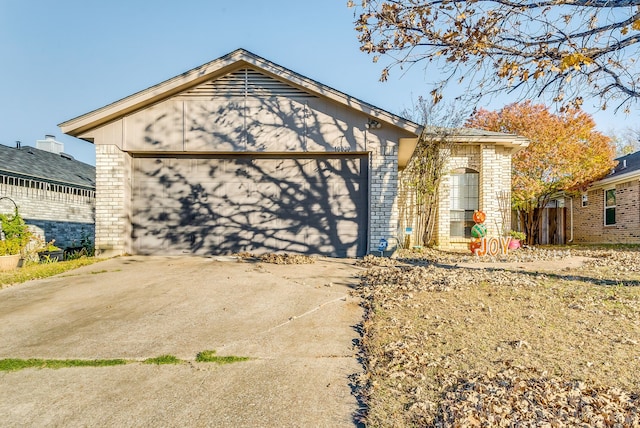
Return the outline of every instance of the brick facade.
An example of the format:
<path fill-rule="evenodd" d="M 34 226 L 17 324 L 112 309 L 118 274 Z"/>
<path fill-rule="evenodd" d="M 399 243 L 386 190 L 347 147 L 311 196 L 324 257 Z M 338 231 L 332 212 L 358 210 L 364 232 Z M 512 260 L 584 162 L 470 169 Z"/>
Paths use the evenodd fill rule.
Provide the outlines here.
<path fill-rule="evenodd" d="M 437 223 L 435 234 L 436 247 L 444 249 L 466 249 L 471 239 L 451 237 L 450 228 L 450 191 L 451 187 L 450 176 L 451 172 L 460 169 L 470 169 L 479 173 L 479 209 L 487 214 L 486 224 L 489 236 L 500 236 L 504 230 L 508 230 L 511 223 L 510 198 L 511 180 L 511 150 L 496 144 L 487 143 L 485 144 L 453 144 L 447 156 L 446 172 L 441 179 L 438 191 Z M 507 210 L 500 208 L 504 203 L 504 198 L 509 204 Z M 417 242 L 417 236 L 414 236 L 412 242 Z M 413 224 L 414 232 L 417 228 Z"/>
<path fill-rule="evenodd" d="M 398 224 L 398 207 L 397 203 L 398 189 L 397 145 L 390 143 L 379 145 L 370 153 L 370 178 L 369 182 L 370 190 L 370 214 L 369 251 L 376 251 L 382 238 L 386 239 L 392 247 L 397 244 L 391 241 L 397 236 Z"/>
<path fill-rule="evenodd" d="M 131 180 L 130 155 L 114 145 L 96 144 L 96 241 L 95 241 L 97 253 L 103 255 L 119 255 L 129 252 L 130 234 L 129 210 L 131 189 Z"/>
<path fill-rule="evenodd" d="M 573 198 L 573 243 L 640 243 L 640 183 L 638 179 L 617 183 L 613 183 L 609 186 L 593 188 L 587 192 L 587 205 L 583 208 L 581 194 Z M 605 210 L 604 197 L 606 189 L 616 189 L 616 221 L 614 225 L 605 225 Z"/>
<path fill-rule="evenodd" d="M 448 164 L 448 170 L 452 171 L 462 168 L 467 168 L 479 172 L 479 209 L 486 214 L 487 236 L 500 236 L 511 223 L 511 209 L 502 210 L 500 204 L 500 198 L 511 189 L 511 152 L 498 145 L 492 144 L 478 144 L 476 145 L 464 145 L 454 146 Z M 440 190 L 439 219 L 439 232 L 437 242 L 438 247 L 466 249 L 471 239 L 464 238 L 451 239 L 449 230 L 450 220 L 449 214 L 450 194 L 450 185 L 448 174 L 441 183 Z"/>

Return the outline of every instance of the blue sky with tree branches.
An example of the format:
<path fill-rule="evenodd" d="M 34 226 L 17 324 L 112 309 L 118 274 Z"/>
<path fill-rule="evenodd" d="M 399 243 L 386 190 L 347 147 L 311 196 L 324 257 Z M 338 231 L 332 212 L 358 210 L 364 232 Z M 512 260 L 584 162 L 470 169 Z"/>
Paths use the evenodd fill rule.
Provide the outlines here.
<path fill-rule="evenodd" d="M 435 81 L 438 71 L 419 64 L 408 70 L 395 70 L 387 82 L 378 82 L 385 58 L 375 65 L 371 57 L 360 51 L 354 25 L 353 9 L 347 8 L 346 0 L 312 1 L 289 0 L 173 1 L 112 0 L 108 1 L 64 0 L 0 0 L 0 144 L 12 146 L 18 140 L 25 145 L 33 145 L 47 133 L 65 143 L 65 151 L 83 162 L 95 163 L 95 152 L 92 144 L 61 134 L 57 124 L 88 112 L 215 59 L 238 48 L 243 48 L 287 68 L 398 115 L 419 96 L 429 96 L 429 82 Z M 607 112 L 594 114 L 599 129 L 604 132 L 633 125 L 631 116 Z M 512 100 L 502 97 L 484 106 L 496 110 Z M 584 109 L 591 114 L 598 111 L 585 102 Z M 456 95 L 445 93 L 445 102 Z"/>

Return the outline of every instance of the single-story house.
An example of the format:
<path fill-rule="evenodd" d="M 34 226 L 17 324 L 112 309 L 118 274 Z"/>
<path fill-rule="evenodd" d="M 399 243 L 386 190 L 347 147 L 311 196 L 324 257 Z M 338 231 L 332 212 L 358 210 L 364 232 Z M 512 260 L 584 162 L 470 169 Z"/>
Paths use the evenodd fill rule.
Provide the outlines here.
<path fill-rule="evenodd" d="M 44 140 L 37 140 L 36 147 L 22 146 L 19 142 L 13 147 L 0 145 L 0 198 L 10 198 L 0 200 L 0 212 L 7 214 L 14 209 L 14 203 L 27 224 L 35 229 L 46 241 L 55 240 L 55 244 L 62 248 L 80 246 L 82 239 L 94 241 L 95 181 L 95 167 L 76 160 L 63 151 L 63 143 L 56 141 L 53 135 L 47 135 Z"/>
<path fill-rule="evenodd" d="M 108 105 L 60 124 L 64 133 L 96 144 L 96 250 L 104 254 L 215 254 L 245 251 L 257 253 L 281 251 L 338 256 L 361 256 L 377 249 L 380 240 L 399 236 L 398 173 L 410 160 L 422 131 L 421 125 L 376 107 L 278 65 L 241 48 L 218 59 Z M 519 138 L 502 134 L 470 134 L 461 136 L 452 156 L 452 166 L 463 173 L 477 172 L 477 206 L 492 213 L 497 204 L 493 199 L 497 191 L 510 189 L 510 153 L 522 145 Z M 443 233 L 449 230 L 449 209 L 442 210 Z M 452 187 L 445 182 L 444 191 Z"/>
<path fill-rule="evenodd" d="M 617 158 L 618 164 L 608 176 L 592 184 L 586 191 L 579 195 L 571 197 L 567 196 L 559 203 L 565 207 L 566 215 L 567 243 L 640 243 L 640 151 Z"/>

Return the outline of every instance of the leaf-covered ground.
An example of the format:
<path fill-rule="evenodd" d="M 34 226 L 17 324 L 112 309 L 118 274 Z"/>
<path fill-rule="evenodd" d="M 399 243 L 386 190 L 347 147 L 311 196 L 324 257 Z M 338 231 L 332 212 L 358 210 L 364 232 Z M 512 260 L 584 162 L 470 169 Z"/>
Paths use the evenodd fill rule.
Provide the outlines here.
<path fill-rule="evenodd" d="M 360 290 L 366 310 L 361 348 L 365 371 L 359 378 L 359 391 L 366 408 L 363 418 L 368 426 L 536 426 L 630 426 L 640 426 L 640 286 L 640 251 L 604 250 L 539 250 L 536 254 L 524 252 L 510 256 L 530 259 L 520 261 L 525 268 L 547 260 L 556 262 L 578 256 L 589 258 L 577 269 L 540 272 L 534 269 L 514 271 L 492 267 L 461 268 L 456 266 L 468 256 L 430 252 L 393 261 L 368 257 L 360 263 L 369 268 L 363 276 Z"/>

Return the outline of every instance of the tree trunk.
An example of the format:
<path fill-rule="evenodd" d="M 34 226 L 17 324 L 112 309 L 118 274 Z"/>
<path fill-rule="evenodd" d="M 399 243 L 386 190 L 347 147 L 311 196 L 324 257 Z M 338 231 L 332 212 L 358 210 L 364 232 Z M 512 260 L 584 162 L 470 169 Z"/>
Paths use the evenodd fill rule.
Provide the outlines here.
<path fill-rule="evenodd" d="M 538 244 L 539 239 L 538 238 L 541 224 L 543 209 L 537 208 L 532 208 L 526 211 L 524 210 L 520 210 L 520 219 L 521 227 L 526 235 L 526 239 L 525 241 L 527 245 L 533 245 Z"/>

